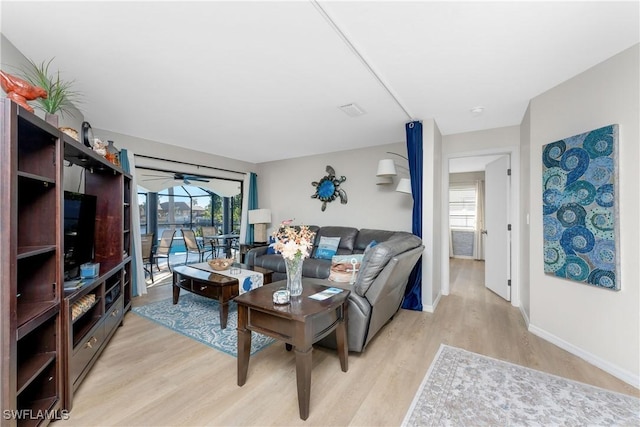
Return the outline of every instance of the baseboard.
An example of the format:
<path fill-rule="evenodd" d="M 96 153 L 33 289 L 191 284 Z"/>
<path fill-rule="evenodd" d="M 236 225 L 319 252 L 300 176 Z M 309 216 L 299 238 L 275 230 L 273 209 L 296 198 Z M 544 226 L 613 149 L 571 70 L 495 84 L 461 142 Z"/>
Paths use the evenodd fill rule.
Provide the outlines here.
<path fill-rule="evenodd" d="M 532 324 L 528 324 L 528 330 L 535 335 L 548 341 L 555 345 L 579 357 L 593 365 L 629 384 L 636 388 L 640 388 L 640 376 L 632 373 L 603 359 L 572 344 Z"/>
<path fill-rule="evenodd" d="M 423 305 L 423 311 L 431 313 L 434 313 L 437 306 L 440 300 L 441 296 L 441 294 L 439 293 L 436 298 L 432 305 Z"/>
<path fill-rule="evenodd" d="M 518 307 L 521 314 L 524 320 L 527 327 L 528 329 L 530 325 L 530 321 L 528 316 L 521 303 Z"/>

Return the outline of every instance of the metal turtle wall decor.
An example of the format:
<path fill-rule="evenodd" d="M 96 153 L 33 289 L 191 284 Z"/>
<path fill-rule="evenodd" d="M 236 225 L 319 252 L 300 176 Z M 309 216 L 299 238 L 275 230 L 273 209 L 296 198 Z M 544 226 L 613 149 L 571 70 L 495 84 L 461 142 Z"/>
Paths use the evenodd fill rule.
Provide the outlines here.
<path fill-rule="evenodd" d="M 347 180 L 345 176 L 335 177 L 335 170 L 328 164 L 326 168 L 327 175 L 323 177 L 318 181 L 311 182 L 316 189 L 315 193 L 310 198 L 316 198 L 323 202 L 322 203 L 321 211 L 325 211 L 327 203 L 332 201 L 339 197 L 342 204 L 346 204 L 348 200 L 346 192 L 340 188 L 340 184 Z"/>

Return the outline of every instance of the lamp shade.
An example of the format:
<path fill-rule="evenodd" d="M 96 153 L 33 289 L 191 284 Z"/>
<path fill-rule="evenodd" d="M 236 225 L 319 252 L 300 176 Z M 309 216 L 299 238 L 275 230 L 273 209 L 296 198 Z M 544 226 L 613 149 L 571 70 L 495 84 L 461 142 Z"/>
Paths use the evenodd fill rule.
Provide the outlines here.
<path fill-rule="evenodd" d="M 412 194 L 411 183 L 410 179 L 406 178 L 401 178 L 396 188 L 396 191 L 399 192 L 410 194 Z"/>
<path fill-rule="evenodd" d="M 388 185 L 393 184 L 393 177 L 391 176 L 381 176 L 377 178 L 377 180 L 376 184 L 379 185 Z"/>
<path fill-rule="evenodd" d="M 266 224 L 271 223 L 271 213 L 270 209 L 257 209 L 253 210 L 248 210 L 248 220 L 249 224 Z"/>
<path fill-rule="evenodd" d="M 383 159 L 379 161 L 376 176 L 380 177 L 383 176 L 394 176 L 397 174 L 396 171 L 395 164 L 393 159 Z"/>

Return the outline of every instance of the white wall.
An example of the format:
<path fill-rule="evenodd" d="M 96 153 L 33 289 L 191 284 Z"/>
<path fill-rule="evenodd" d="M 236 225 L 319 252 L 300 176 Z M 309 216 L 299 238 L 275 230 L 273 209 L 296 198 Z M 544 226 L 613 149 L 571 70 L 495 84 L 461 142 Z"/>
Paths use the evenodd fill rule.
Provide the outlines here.
<path fill-rule="evenodd" d="M 422 260 L 422 296 L 423 310 L 431 312 L 435 311 L 441 295 L 442 271 L 442 240 L 443 232 L 441 228 L 442 218 L 442 154 L 443 138 L 437 125 L 433 119 L 423 120 L 423 154 L 424 158 L 423 191 L 423 205 L 422 214 L 423 218 L 422 233 L 425 249 Z M 448 237 L 448 230 L 443 234 Z"/>
<path fill-rule="evenodd" d="M 10 74 L 21 77 L 22 73 L 19 71 L 23 68 L 29 67 L 29 63 L 27 59 L 4 35 L 0 33 L 0 59 L 1 57 L 0 69 Z M 63 116 L 59 115 L 59 126 L 63 127 L 67 126 L 79 130 L 84 119 L 81 110 L 71 107 L 73 115 L 67 114 Z M 34 113 L 39 117 L 44 119 L 45 113 L 37 108 L 37 102 L 29 100 L 28 104 L 35 108 Z M 61 70 L 60 77 L 64 80 L 73 80 L 73 75 L 67 75 Z M 56 70 L 55 57 L 51 65 L 51 70 Z M 38 63 L 41 59 L 31 58 Z M 47 61 L 52 58 L 43 58 Z"/>
<path fill-rule="evenodd" d="M 637 387 L 640 383 L 640 275 L 638 255 L 640 251 L 639 203 L 640 195 L 640 134 L 639 111 L 640 45 L 636 45 L 533 99 L 530 104 L 531 186 L 530 198 L 531 210 L 530 241 L 530 330 L 563 347 Z M 604 126 L 619 123 L 619 190 L 617 197 L 619 212 L 621 280 L 622 289 L 618 292 L 606 290 L 558 278 L 544 274 L 543 260 L 542 193 L 542 145 Z"/>
<path fill-rule="evenodd" d="M 528 107 L 520 127 L 520 226 L 520 243 L 519 252 L 520 268 L 519 283 L 520 309 L 528 326 L 530 315 L 530 219 L 530 188 L 531 184 L 530 173 L 530 112 Z"/>
<path fill-rule="evenodd" d="M 296 223 L 312 225 L 338 225 L 365 228 L 407 231 L 411 232 L 412 198 L 409 194 L 395 192 L 395 186 L 400 176 L 396 178 L 393 185 L 376 185 L 376 172 L 379 159 L 393 158 L 397 165 L 408 166 L 406 160 L 386 153 L 388 151 L 406 156 L 406 143 L 396 143 L 379 146 L 263 163 L 258 165 L 259 207 L 272 209 L 272 223 L 267 231 L 271 232 L 282 220 L 294 219 Z M 321 201 L 310 197 L 315 193 L 315 188 L 311 183 L 319 180 L 327 174 L 325 167 L 331 165 L 338 176 L 346 176 L 346 181 L 339 186 L 347 192 L 348 204 L 341 204 L 339 198 L 328 204 L 325 211 L 321 211 Z M 398 167 L 397 172 L 408 178 L 408 172 Z"/>
<path fill-rule="evenodd" d="M 463 153 L 476 152 L 481 153 L 486 150 L 504 147 L 510 147 L 519 142 L 519 126 L 505 127 L 443 136 L 443 143 L 442 145 L 443 155 L 446 159 L 448 155 L 456 153 Z"/>
<path fill-rule="evenodd" d="M 201 152 L 158 142 L 117 133 L 102 129 L 94 129 L 94 134 L 102 140 L 112 140 L 118 149 L 127 149 L 138 155 L 143 155 L 181 162 L 197 164 L 240 172 L 241 174 L 228 173 L 204 168 L 200 170 L 178 164 L 172 165 L 178 170 L 186 172 L 201 173 L 207 175 L 215 175 L 223 178 L 242 179 L 242 174 L 254 171 L 258 168 L 255 164 Z M 141 158 L 136 160 L 137 164 L 153 165 L 155 161 Z M 162 162 L 155 162 L 156 166 L 160 166 Z M 163 164 L 165 168 L 171 164 Z M 180 140 L 174 143 L 179 144 Z"/>

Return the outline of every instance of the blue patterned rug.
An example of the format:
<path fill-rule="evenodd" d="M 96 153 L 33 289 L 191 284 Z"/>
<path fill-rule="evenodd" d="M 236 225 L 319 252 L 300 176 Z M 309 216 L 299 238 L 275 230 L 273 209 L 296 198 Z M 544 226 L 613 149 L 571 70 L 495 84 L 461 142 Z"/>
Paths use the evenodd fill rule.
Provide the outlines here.
<path fill-rule="evenodd" d="M 226 329 L 220 329 L 219 302 L 190 293 L 184 294 L 180 295 L 178 304 L 173 305 L 172 298 L 132 308 L 132 311 L 136 314 L 151 320 L 174 331 L 228 354 L 237 357 L 237 306 L 232 300 L 229 305 L 229 314 Z M 251 356 L 277 340 L 252 331 Z"/>

